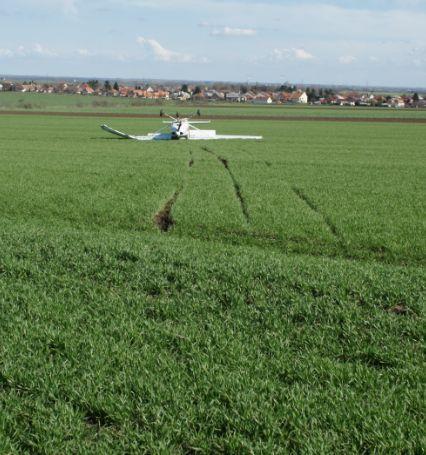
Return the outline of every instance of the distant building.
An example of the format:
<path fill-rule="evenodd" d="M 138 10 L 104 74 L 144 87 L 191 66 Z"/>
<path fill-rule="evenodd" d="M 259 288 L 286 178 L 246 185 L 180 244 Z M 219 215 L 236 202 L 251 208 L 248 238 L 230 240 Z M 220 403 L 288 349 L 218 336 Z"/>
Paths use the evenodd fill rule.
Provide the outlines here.
<path fill-rule="evenodd" d="M 397 108 L 404 108 L 406 104 L 403 98 L 401 97 L 396 97 L 391 100 L 391 106 Z"/>
<path fill-rule="evenodd" d="M 204 92 L 204 95 L 205 99 L 210 100 L 224 100 L 225 96 L 224 93 L 220 92 L 216 90 L 212 89 L 213 90 L 208 90 Z"/>
<path fill-rule="evenodd" d="M 85 83 L 81 85 L 79 92 L 79 94 L 84 95 L 90 95 L 94 94 L 94 89 L 93 89 L 86 83 Z M 49 90 L 48 93 L 50 93 Z"/>
<path fill-rule="evenodd" d="M 257 95 L 253 100 L 253 104 L 272 104 L 273 102 L 272 98 L 271 96 L 267 96 L 260 94 L 261 95 Z"/>
<path fill-rule="evenodd" d="M 178 92 L 174 92 L 172 96 L 174 100 L 186 101 L 190 99 L 191 98 L 191 94 L 188 93 L 183 91 L 176 91 Z"/>
<path fill-rule="evenodd" d="M 308 97 L 306 92 L 297 91 L 292 93 L 289 99 L 289 102 L 294 103 L 307 104 L 308 102 Z"/>
<path fill-rule="evenodd" d="M 279 101 L 283 103 L 297 104 L 298 103 L 303 104 L 307 104 L 308 102 L 308 97 L 306 93 L 307 92 L 298 91 L 294 92 L 285 92 L 281 93 L 278 97 Z"/>
<path fill-rule="evenodd" d="M 226 99 L 227 101 L 236 102 L 242 102 L 246 101 L 246 100 L 245 96 L 239 93 L 235 92 L 230 92 L 226 94 Z"/>

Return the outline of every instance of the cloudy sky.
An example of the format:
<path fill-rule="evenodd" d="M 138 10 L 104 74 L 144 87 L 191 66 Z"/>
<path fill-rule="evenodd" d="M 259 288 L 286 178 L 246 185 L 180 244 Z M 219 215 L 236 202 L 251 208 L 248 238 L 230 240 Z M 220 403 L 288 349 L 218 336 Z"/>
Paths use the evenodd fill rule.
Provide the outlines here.
<path fill-rule="evenodd" d="M 184 79 L 320 83 L 407 86 L 426 86 L 426 0 L 55 0 L 14 0 L 0 3 L 0 74 L 29 74 L 57 76 L 107 77 Z"/>

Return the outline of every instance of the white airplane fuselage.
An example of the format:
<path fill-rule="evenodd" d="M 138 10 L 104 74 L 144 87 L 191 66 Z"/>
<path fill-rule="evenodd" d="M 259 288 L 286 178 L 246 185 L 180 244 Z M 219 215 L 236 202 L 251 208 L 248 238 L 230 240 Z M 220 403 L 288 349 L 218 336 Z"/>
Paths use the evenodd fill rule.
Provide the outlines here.
<path fill-rule="evenodd" d="M 189 135 L 190 128 L 189 123 L 187 119 L 181 119 L 183 120 L 178 120 L 173 122 L 171 125 L 171 131 L 172 139 L 175 139 L 174 140 L 183 138 L 188 139 Z"/>

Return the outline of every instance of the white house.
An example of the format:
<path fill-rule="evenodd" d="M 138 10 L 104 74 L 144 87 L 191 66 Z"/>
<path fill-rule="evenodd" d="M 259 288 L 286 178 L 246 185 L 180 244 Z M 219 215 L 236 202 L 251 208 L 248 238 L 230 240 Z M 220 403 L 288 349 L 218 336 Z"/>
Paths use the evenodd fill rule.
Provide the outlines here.
<path fill-rule="evenodd" d="M 307 92 L 302 92 L 299 97 L 299 98 L 298 102 L 302 104 L 307 104 L 308 102 L 308 97 L 306 93 Z"/>
<path fill-rule="evenodd" d="M 224 93 L 220 92 L 216 90 L 212 89 L 213 90 L 208 90 L 204 92 L 204 97 L 209 100 L 223 100 L 225 97 Z"/>
<path fill-rule="evenodd" d="M 173 93 L 172 97 L 176 100 L 186 101 L 190 99 L 191 98 L 191 94 L 188 93 L 183 91 L 180 91 Z"/>
<path fill-rule="evenodd" d="M 307 104 L 308 102 L 308 97 L 306 93 L 307 92 L 296 91 L 298 92 L 293 92 L 288 99 L 288 102 L 293 103 Z"/>
<path fill-rule="evenodd" d="M 391 100 L 391 106 L 395 107 L 396 108 L 404 108 L 405 106 L 405 102 L 401 97 L 397 97 Z"/>
<path fill-rule="evenodd" d="M 226 94 L 226 99 L 227 101 L 238 102 L 242 102 L 246 101 L 246 100 L 245 96 L 235 92 L 230 92 Z"/>
<path fill-rule="evenodd" d="M 253 104 L 272 104 L 273 102 L 271 96 L 258 95 L 252 100 Z"/>

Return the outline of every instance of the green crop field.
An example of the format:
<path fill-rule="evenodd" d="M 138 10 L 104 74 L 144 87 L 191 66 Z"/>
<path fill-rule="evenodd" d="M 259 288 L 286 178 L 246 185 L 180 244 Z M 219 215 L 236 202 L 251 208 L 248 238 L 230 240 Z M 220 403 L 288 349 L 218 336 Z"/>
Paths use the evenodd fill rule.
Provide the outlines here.
<path fill-rule="evenodd" d="M 143 143 L 117 139 L 99 129 L 105 118 L 0 115 L 0 453 L 306 453 L 423 453 L 425 446 L 425 371 L 424 366 L 426 221 L 426 135 L 424 124 L 383 123 L 219 120 L 213 126 L 222 134 L 263 134 L 263 142 L 178 141 Z M 109 118 L 107 123 L 120 130 L 142 134 L 159 128 L 158 120 Z"/>
<path fill-rule="evenodd" d="M 71 112 L 94 113 L 92 112 L 102 113 L 141 114 L 157 116 L 161 109 L 173 115 L 177 111 L 182 115 L 192 114 L 200 109 L 202 116 L 231 116 L 304 117 L 312 117 L 327 118 L 332 117 L 355 118 L 394 118 L 426 120 L 426 109 L 417 109 L 411 108 L 403 109 L 387 108 L 323 106 L 283 105 L 255 105 L 249 104 L 205 102 L 201 104 L 184 102 L 136 99 L 128 98 L 55 94 L 0 92 L 0 111 L 20 111 L 29 113 L 33 112 L 44 111 L 63 113 Z"/>

